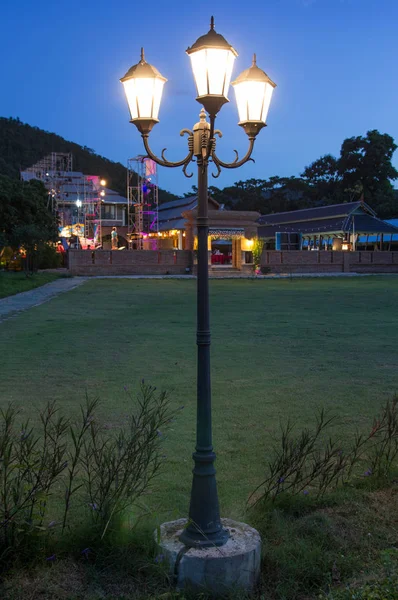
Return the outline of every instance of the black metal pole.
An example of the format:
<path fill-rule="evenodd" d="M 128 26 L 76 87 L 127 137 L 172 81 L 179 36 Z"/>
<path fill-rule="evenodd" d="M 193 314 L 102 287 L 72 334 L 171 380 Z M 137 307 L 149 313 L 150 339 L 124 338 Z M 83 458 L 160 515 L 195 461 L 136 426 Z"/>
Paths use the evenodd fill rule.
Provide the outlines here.
<path fill-rule="evenodd" d="M 214 462 L 216 458 L 212 444 L 211 388 L 210 365 L 210 336 L 208 265 L 208 162 L 207 158 L 198 158 L 198 204 L 197 223 L 198 245 L 197 274 L 197 341 L 198 351 L 197 374 L 197 437 L 196 448 L 193 457 L 195 463 L 193 474 L 188 525 L 181 535 L 180 540 L 187 546 L 220 546 L 227 542 L 229 534 L 222 526 L 220 517 Z"/>

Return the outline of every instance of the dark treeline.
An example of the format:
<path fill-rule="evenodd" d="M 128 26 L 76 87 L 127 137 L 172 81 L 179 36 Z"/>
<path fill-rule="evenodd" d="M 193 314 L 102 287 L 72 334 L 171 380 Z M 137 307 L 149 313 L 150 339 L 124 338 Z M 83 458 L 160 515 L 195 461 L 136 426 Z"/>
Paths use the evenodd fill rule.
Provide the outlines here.
<path fill-rule="evenodd" d="M 221 189 L 211 186 L 209 190 L 213 197 L 227 208 L 238 210 L 255 210 L 263 214 L 293 210 L 314 206 L 346 202 L 362 199 L 373 207 L 380 218 L 398 218 L 398 190 L 394 190 L 392 182 L 398 178 L 398 173 L 391 161 L 397 146 L 390 135 L 371 130 L 366 135 L 346 139 L 342 144 L 339 157 L 325 155 L 306 167 L 299 177 L 271 177 L 267 179 L 252 179 L 237 182 L 232 186 Z M 93 150 L 68 141 L 57 135 L 23 123 L 18 119 L 0 118 L 0 174 L 15 180 L 19 178 L 20 170 L 29 167 L 51 152 L 71 152 L 73 156 L 73 169 L 88 174 L 97 174 L 106 179 L 109 187 L 126 196 L 126 167 L 96 154 Z M 177 196 L 159 188 L 159 203 L 175 200 Z"/>
<path fill-rule="evenodd" d="M 114 162 L 97 154 L 91 149 L 66 140 L 60 136 L 23 123 L 18 119 L 0 117 L 0 174 L 13 179 L 19 179 L 21 170 L 28 168 L 48 154 L 52 152 L 73 153 L 73 170 L 82 172 L 87 175 L 98 175 L 106 179 L 109 187 L 126 197 L 126 182 L 127 178 L 126 167 L 120 163 Z M 159 188 L 159 201 L 164 202 L 175 199 L 177 196 Z"/>
<path fill-rule="evenodd" d="M 337 159 L 331 155 L 323 156 L 305 168 L 299 177 L 271 177 L 265 180 L 257 179 L 236 182 L 235 185 L 221 189 L 213 186 L 209 188 L 212 196 L 227 208 L 238 210 L 254 210 L 264 214 L 294 210 L 316 206 L 354 201 L 362 199 L 374 209 L 380 218 L 391 218 L 398 217 L 398 191 L 393 188 L 392 181 L 398 179 L 398 172 L 393 166 L 391 161 L 397 146 L 391 136 L 372 130 L 364 136 L 353 137 L 345 140 L 341 147 L 340 155 Z"/>

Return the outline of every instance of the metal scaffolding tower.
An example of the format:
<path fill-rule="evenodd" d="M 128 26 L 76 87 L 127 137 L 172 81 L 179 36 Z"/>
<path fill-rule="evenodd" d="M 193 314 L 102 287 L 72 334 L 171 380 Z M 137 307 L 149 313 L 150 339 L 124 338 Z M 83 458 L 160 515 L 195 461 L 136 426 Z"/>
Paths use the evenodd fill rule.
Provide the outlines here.
<path fill-rule="evenodd" d="M 102 195 L 105 193 L 100 184 L 100 178 L 97 176 L 86 176 L 85 181 L 83 203 L 82 207 L 83 209 L 85 234 L 85 239 L 94 239 L 94 246 L 96 247 L 102 243 L 102 232 L 101 209 Z"/>
<path fill-rule="evenodd" d="M 33 179 L 41 180 L 48 191 L 48 205 L 58 215 L 60 230 L 70 227 L 73 234 L 86 241 L 91 240 L 94 247 L 101 245 L 102 238 L 101 225 L 101 203 L 105 194 L 104 187 L 99 176 L 87 176 L 80 172 L 72 172 L 72 153 L 58 153 L 54 152 L 49 154 L 32 166 L 21 172 L 21 178 L 26 181 Z"/>
<path fill-rule="evenodd" d="M 43 182 L 48 191 L 48 201 L 53 211 L 58 211 L 58 202 L 62 203 L 61 192 L 61 185 L 65 180 L 66 174 L 72 172 L 72 153 L 62 153 L 52 152 L 33 165 L 22 172 L 22 178 L 26 180 L 31 179 L 37 179 Z"/>
<path fill-rule="evenodd" d="M 127 193 L 128 203 L 127 207 L 128 221 L 128 235 L 130 248 L 137 249 L 143 249 L 145 237 L 158 232 L 158 184 L 157 167 L 156 163 L 147 157 L 143 156 L 138 156 L 128 160 L 127 167 Z"/>

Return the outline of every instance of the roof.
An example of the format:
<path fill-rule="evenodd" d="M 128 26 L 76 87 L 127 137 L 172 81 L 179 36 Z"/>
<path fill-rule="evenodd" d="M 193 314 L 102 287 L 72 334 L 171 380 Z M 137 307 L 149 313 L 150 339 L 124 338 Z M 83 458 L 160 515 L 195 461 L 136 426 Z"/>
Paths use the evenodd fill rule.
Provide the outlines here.
<path fill-rule="evenodd" d="M 161 210 L 162 211 L 172 208 L 182 207 L 191 203 L 192 201 L 197 200 L 197 196 L 193 195 L 192 196 L 188 196 L 180 199 L 160 204 L 158 209 L 160 214 Z"/>
<path fill-rule="evenodd" d="M 398 219 L 392 219 L 390 220 L 386 220 L 384 223 L 388 224 L 391 228 L 392 225 L 395 229 L 396 228 L 395 232 L 391 231 L 388 233 L 381 231 L 376 232 L 372 235 L 365 234 L 367 235 L 360 234 L 358 241 L 361 243 L 368 243 L 377 242 L 379 239 L 378 233 L 383 233 L 384 242 L 398 242 Z"/>
<path fill-rule="evenodd" d="M 158 230 L 162 232 L 164 231 L 168 231 L 172 229 L 179 230 L 185 230 L 186 226 L 186 219 L 182 217 L 172 220 L 163 222 L 159 222 L 158 226 Z"/>
<path fill-rule="evenodd" d="M 398 234 L 398 228 L 389 222 L 364 214 L 362 215 L 354 215 L 350 217 L 347 231 L 353 231 L 354 228 L 356 233 L 373 233 L 394 234 Z"/>
<path fill-rule="evenodd" d="M 60 186 L 60 198 L 59 200 L 60 204 L 67 203 L 73 203 L 79 200 L 84 201 L 84 197 L 89 201 L 96 201 L 99 196 L 99 191 L 87 187 L 70 184 Z M 103 204 L 110 204 L 127 205 L 127 199 L 119 194 L 115 191 L 108 188 L 103 188 L 105 192 L 105 195 L 102 199 Z"/>
<path fill-rule="evenodd" d="M 268 224 L 291 223 L 306 221 L 325 219 L 330 219 L 334 217 L 346 217 L 359 209 L 361 209 L 375 216 L 375 212 L 365 203 L 361 201 L 357 201 L 357 202 L 345 203 L 309 208 L 266 215 L 261 216 L 258 221 L 262 225 Z"/>
<path fill-rule="evenodd" d="M 305 235 L 356 231 L 358 233 L 398 233 L 398 229 L 391 224 L 377 218 L 374 211 L 363 201 L 332 205 L 288 212 L 265 215 L 258 219 L 259 226 L 258 231 L 259 238 L 275 237 L 276 232 L 300 232 Z"/>
<path fill-rule="evenodd" d="M 103 188 L 105 192 L 105 195 L 102 200 L 104 204 L 116 204 L 127 205 L 127 198 L 126 198 L 122 196 L 117 192 L 108 188 Z"/>
<path fill-rule="evenodd" d="M 344 231 L 344 223 L 348 217 L 344 216 L 344 217 L 333 218 L 326 220 L 321 219 L 310 221 L 295 222 L 282 224 L 279 223 L 263 225 L 260 224 L 258 228 L 258 234 L 260 238 L 265 237 L 275 237 L 275 232 L 300 232 L 304 234 L 322 233 L 331 232 L 329 233 Z"/>
<path fill-rule="evenodd" d="M 188 210 L 196 209 L 197 203 L 197 196 L 192 197 L 183 199 L 184 200 L 178 200 L 173 202 L 169 202 L 164 205 L 160 205 L 158 208 L 158 217 L 159 225 L 162 223 L 166 223 L 173 220 L 182 218 L 182 213 Z M 170 230 L 170 227 L 165 228 Z"/>
<path fill-rule="evenodd" d="M 193 210 L 197 207 L 198 199 L 196 195 L 161 204 L 158 208 L 158 215 L 159 231 L 166 231 L 172 229 L 185 229 L 185 224 L 186 220 L 183 216 L 183 213 L 187 211 Z M 218 209 L 219 205 L 216 201 L 209 197 L 209 204 L 211 204 Z"/>

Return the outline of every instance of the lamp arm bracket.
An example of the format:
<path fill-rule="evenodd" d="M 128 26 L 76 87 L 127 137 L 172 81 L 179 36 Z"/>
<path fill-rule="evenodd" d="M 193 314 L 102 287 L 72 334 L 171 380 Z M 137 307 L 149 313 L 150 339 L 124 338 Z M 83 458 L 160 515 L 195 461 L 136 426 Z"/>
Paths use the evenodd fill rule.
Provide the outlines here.
<path fill-rule="evenodd" d="M 239 159 L 238 151 L 234 150 L 236 157 L 234 161 L 230 163 L 222 162 L 217 156 L 215 152 L 215 143 L 213 143 L 213 150 L 211 156 L 213 161 L 216 166 L 229 169 L 238 168 L 244 164 L 249 161 L 254 162 L 254 159 L 250 158 L 253 151 L 255 139 L 254 137 L 249 137 L 249 147 L 247 152 L 245 156 L 240 160 Z"/>
<path fill-rule="evenodd" d="M 216 163 L 214 163 L 217 170 L 217 172 L 216 173 L 212 173 L 212 177 L 214 178 L 218 178 L 221 173 L 221 169 L 219 165 Z"/>
<path fill-rule="evenodd" d="M 186 172 L 186 170 L 191 161 L 191 160 L 187 162 L 186 162 L 182 170 L 185 177 L 190 178 L 193 176 L 193 172 L 189 173 Z M 192 159 L 192 154 L 191 157 Z"/>
<path fill-rule="evenodd" d="M 176 162 L 172 162 L 167 160 L 165 156 L 166 148 L 161 151 L 161 159 L 153 153 L 149 145 L 148 134 L 142 134 L 143 141 L 145 149 L 149 158 L 150 158 L 159 165 L 161 166 L 173 168 L 184 166 L 183 172 L 187 176 L 185 169 L 191 161 L 193 156 L 193 133 L 189 130 L 185 129 L 180 132 L 180 135 L 188 134 L 188 145 L 189 151 L 187 155 L 183 160 Z"/>

